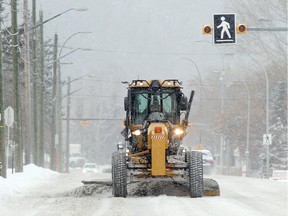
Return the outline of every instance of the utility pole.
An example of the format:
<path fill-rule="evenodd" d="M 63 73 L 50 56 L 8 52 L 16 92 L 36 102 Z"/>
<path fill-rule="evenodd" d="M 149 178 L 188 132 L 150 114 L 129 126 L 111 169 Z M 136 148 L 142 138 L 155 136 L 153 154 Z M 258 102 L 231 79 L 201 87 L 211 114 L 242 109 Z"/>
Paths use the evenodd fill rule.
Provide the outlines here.
<path fill-rule="evenodd" d="M 40 132 L 39 137 L 39 157 L 38 155 L 39 166 L 44 167 L 44 143 L 45 145 L 44 136 L 44 119 L 45 115 L 44 96 L 45 89 L 44 72 L 44 46 L 43 25 L 41 25 L 40 28 L 40 83 L 39 88 L 40 86 L 39 92 L 40 90 L 39 113 L 40 123 L 39 128 Z M 44 22 L 43 21 L 43 10 L 40 10 L 39 15 L 40 19 L 40 23 Z"/>
<path fill-rule="evenodd" d="M 66 172 L 69 173 L 69 161 L 70 145 L 69 147 L 70 141 L 70 95 L 71 85 L 71 81 L 70 77 L 68 77 L 67 98 L 67 106 L 66 115 L 67 119 L 66 126 L 66 157 Z"/>
<path fill-rule="evenodd" d="M 33 163 L 37 165 L 38 165 L 38 108 L 37 103 L 38 105 L 37 94 L 37 84 L 38 80 L 37 71 L 37 66 L 36 47 L 36 31 L 34 28 L 33 32 L 32 41 L 32 59 L 33 65 L 32 63 L 33 81 L 33 139 L 34 137 L 33 144 Z M 36 0 L 33 0 L 32 3 L 32 25 L 35 26 L 36 24 Z"/>
<path fill-rule="evenodd" d="M 0 176 L 4 177 L 2 178 L 7 178 L 7 162 L 6 164 L 7 157 L 6 153 L 5 136 L 4 116 L 4 112 L 3 95 L 3 65 L 2 46 L 2 30 L 1 26 L 2 20 L 1 14 L 2 16 L 2 6 L 3 0 L 0 0 L 0 112 L 1 116 L 0 127 Z"/>
<path fill-rule="evenodd" d="M 57 65 L 58 43 L 58 36 L 55 32 L 54 37 L 53 57 L 53 81 L 52 100 L 52 113 L 51 132 L 51 136 L 50 163 L 50 169 L 55 171 L 56 169 L 56 156 L 55 141 L 56 129 L 57 101 L 57 91 L 56 87 L 57 81 Z"/>
<path fill-rule="evenodd" d="M 15 145 L 15 171 L 18 172 L 23 172 L 23 147 L 21 141 L 21 128 L 20 107 L 20 102 L 19 81 L 19 76 L 18 59 L 18 55 L 17 51 L 18 47 L 18 38 L 17 17 L 17 0 L 11 0 L 11 23 L 12 29 L 11 27 L 12 39 L 12 60 L 13 70 L 14 88 L 15 106 L 15 112 L 16 132 L 14 133 Z"/>
<path fill-rule="evenodd" d="M 28 0 L 24 0 L 23 3 L 23 14 L 24 38 L 25 44 L 24 42 L 24 47 L 23 51 L 24 55 L 24 70 L 25 94 L 24 100 L 25 105 L 24 120 L 25 127 L 22 129 L 25 129 L 24 134 L 25 158 L 25 164 L 30 164 L 31 162 L 31 131 L 31 108 L 30 87 L 30 55 L 29 48 L 30 50 L 29 35 L 29 24 L 28 26 L 29 21 L 28 14 L 29 16 L 28 7 Z"/>
<path fill-rule="evenodd" d="M 269 134 L 269 78 L 267 73 L 264 69 L 266 81 L 266 134 Z M 269 179 L 269 175 L 270 159 L 270 155 L 269 144 L 267 144 L 266 149 L 266 178 Z"/>
<path fill-rule="evenodd" d="M 249 156 L 250 152 L 250 105 L 251 97 L 249 88 L 246 82 L 244 80 L 243 82 L 246 88 L 247 92 L 248 99 L 247 100 L 247 123 L 246 140 L 246 148 L 245 152 L 246 162 L 246 176 L 250 177 L 250 161 Z"/>
<path fill-rule="evenodd" d="M 222 71 L 221 74 L 221 79 L 220 77 L 221 83 L 221 119 L 222 123 L 220 124 L 223 124 L 224 116 L 224 71 Z M 220 161 L 221 159 L 220 164 L 220 174 L 223 175 L 223 158 L 224 160 L 223 156 L 224 140 L 224 130 L 221 134 L 220 141 Z M 225 67 L 224 68 L 225 70 Z"/>
<path fill-rule="evenodd" d="M 58 171 L 61 172 L 63 171 L 62 160 L 62 105 L 62 96 L 61 79 L 61 72 L 60 61 L 57 61 L 58 67 L 58 71 L 57 88 L 57 111 L 58 115 L 57 116 L 58 136 L 59 140 L 58 141 Z"/>

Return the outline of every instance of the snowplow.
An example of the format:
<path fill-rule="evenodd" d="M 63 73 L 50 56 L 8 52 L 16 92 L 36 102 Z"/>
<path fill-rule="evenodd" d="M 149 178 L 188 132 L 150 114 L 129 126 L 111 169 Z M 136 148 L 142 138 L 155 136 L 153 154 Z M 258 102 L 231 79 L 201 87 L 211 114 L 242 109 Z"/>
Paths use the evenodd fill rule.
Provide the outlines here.
<path fill-rule="evenodd" d="M 123 123 L 125 127 L 121 134 L 125 137 L 125 142 L 117 143 L 117 151 L 113 152 L 112 157 L 112 192 L 115 197 L 127 197 L 127 182 L 140 179 L 167 179 L 171 178 L 180 179 L 184 179 L 188 184 L 188 193 L 192 198 L 196 198 L 204 196 L 216 196 L 220 194 L 218 183 L 212 179 L 203 179 L 203 161 L 201 152 L 191 151 L 181 145 L 186 134 L 186 130 L 189 125 L 188 119 L 195 91 L 191 91 L 189 99 L 183 94 L 181 82 L 177 80 L 168 79 L 170 80 L 134 80 L 128 84 L 128 94 L 124 101 L 124 106 L 126 113 L 126 117 Z"/>

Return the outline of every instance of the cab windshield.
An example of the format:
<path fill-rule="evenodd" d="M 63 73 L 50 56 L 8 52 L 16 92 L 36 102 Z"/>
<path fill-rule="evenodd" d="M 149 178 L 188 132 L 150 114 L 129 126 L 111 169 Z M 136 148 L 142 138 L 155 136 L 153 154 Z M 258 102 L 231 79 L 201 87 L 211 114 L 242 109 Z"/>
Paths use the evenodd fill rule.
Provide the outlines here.
<path fill-rule="evenodd" d="M 142 124 L 147 117 L 152 113 L 155 112 L 162 112 L 166 120 L 168 120 L 173 124 L 178 124 L 180 120 L 180 112 L 178 108 L 178 104 L 177 99 L 175 92 L 164 92 L 156 94 L 148 93 L 149 92 L 144 92 L 138 91 L 140 92 L 134 92 L 131 94 L 132 100 L 131 120 L 133 124 Z"/>

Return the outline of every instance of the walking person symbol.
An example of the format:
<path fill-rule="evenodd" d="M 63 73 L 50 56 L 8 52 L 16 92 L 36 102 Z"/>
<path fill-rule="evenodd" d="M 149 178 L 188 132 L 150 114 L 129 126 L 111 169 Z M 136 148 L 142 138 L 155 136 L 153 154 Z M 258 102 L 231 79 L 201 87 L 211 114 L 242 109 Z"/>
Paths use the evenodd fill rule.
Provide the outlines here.
<path fill-rule="evenodd" d="M 224 33 L 226 33 L 229 38 L 231 38 L 230 31 L 229 33 L 230 25 L 229 23 L 225 21 L 225 17 L 223 15 L 221 18 L 221 22 L 222 21 L 220 25 L 217 26 L 217 28 L 221 28 L 222 26 L 221 35 L 221 39 L 225 38 L 224 37 Z"/>

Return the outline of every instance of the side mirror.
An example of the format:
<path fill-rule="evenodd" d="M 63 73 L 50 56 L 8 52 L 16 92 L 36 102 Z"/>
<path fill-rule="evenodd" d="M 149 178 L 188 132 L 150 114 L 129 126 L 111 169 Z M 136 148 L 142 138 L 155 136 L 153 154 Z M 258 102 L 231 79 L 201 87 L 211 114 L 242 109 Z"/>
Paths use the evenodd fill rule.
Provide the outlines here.
<path fill-rule="evenodd" d="M 129 108 L 128 97 L 125 97 L 124 100 L 124 110 L 127 111 L 128 111 Z"/>
<path fill-rule="evenodd" d="M 182 109 L 182 111 L 187 109 L 187 103 L 188 105 L 187 97 L 183 96 L 184 97 L 181 97 L 179 105 L 180 109 L 181 111 Z"/>

